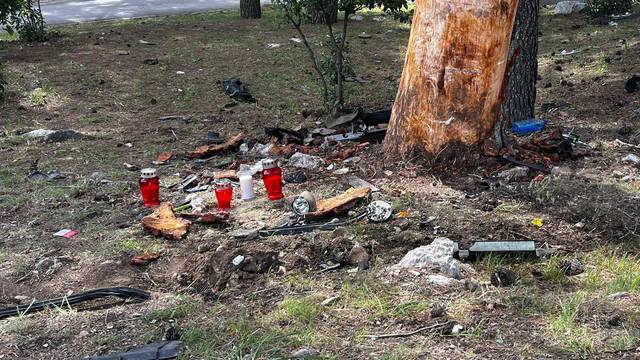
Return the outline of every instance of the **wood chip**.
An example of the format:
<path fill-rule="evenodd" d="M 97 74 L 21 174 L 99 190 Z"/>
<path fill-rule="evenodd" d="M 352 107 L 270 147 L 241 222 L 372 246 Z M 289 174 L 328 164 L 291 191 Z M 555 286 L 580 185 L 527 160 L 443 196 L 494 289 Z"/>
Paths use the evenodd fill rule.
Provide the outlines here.
<path fill-rule="evenodd" d="M 133 257 L 131 260 L 131 264 L 134 265 L 139 266 L 143 266 L 148 264 L 153 261 L 157 260 L 160 256 L 160 253 L 143 253 Z"/>
<path fill-rule="evenodd" d="M 157 155 L 155 161 L 152 162 L 157 165 L 162 165 L 167 163 L 174 155 L 173 153 L 169 152 L 164 152 Z"/>
<path fill-rule="evenodd" d="M 234 150 L 240 146 L 244 140 L 245 136 L 244 133 L 241 132 L 231 138 L 226 142 L 222 144 L 206 145 L 199 147 L 188 155 L 191 159 L 208 157 L 214 155 L 218 155 L 230 152 L 230 151 Z"/>
<path fill-rule="evenodd" d="M 178 218 L 175 215 L 171 203 L 165 202 L 156 208 L 152 214 L 145 216 L 142 220 L 142 226 L 156 236 L 162 236 L 180 241 L 187 232 L 191 223 L 190 221 Z"/>
<path fill-rule="evenodd" d="M 215 172 L 214 171 L 213 176 L 215 180 L 222 179 L 230 179 L 236 181 L 240 180 L 239 179 L 235 170 L 225 170 L 223 171 Z"/>
<path fill-rule="evenodd" d="M 328 199 L 322 199 L 317 202 L 317 211 L 306 214 L 305 216 L 310 218 L 327 216 L 328 215 L 337 215 L 347 210 L 357 201 L 367 196 L 372 190 L 368 188 L 351 188 L 344 193 Z"/>

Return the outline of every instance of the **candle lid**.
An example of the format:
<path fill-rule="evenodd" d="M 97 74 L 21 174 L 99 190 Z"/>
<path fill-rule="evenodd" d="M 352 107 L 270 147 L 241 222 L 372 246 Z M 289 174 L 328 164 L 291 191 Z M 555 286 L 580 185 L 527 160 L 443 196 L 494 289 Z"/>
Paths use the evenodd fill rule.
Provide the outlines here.
<path fill-rule="evenodd" d="M 273 159 L 267 158 L 262 161 L 262 165 L 263 169 L 271 169 L 277 167 L 277 164 L 275 160 Z"/>
<path fill-rule="evenodd" d="M 144 178 L 153 178 L 157 176 L 157 170 L 154 168 L 146 168 L 141 170 L 141 177 Z"/>
<path fill-rule="evenodd" d="M 229 180 L 222 179 L 224 180 L 218 180 L 214 182 L 215 188 L 221 190 L 231 188 L 231 182 L 227 181 Z"/>

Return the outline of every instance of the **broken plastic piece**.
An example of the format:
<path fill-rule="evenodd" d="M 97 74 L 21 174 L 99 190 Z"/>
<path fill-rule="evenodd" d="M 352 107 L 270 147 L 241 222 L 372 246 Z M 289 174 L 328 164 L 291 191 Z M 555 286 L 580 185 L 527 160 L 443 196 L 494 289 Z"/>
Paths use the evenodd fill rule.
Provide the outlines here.
<path fill-rule="evenodd" d="M 184 342 L 175 340 L 173 341 L 160 341 L 145 345 L 138 348 L 133 348 L 126 351 L 107 355 L 91 357 L 85 360 L 166 360 L 178 358 L 184 351 Z"/>
<path fill-rule="evenodd" d="M 292 208 L 294 212 L 298 215 L 303 216 L 308 213 L 316 210 L 316 201 L 315 197 L 310 191 L 305 191 L 299 195 L 293 200 L 292 204 Z"/>
<path fill-rule="evenodd" d="M 548 122 L 548 119 L 531 119 L 529 120 L 520 121 L 512 123 L 512 132 L 517 135 L 521 136 L 544 129 Z"/>
<path fill-rule="evenodd" d="M 53 236 L 65 237 L 66 238 L 71 238 L 78 234 L 80 232 L 76 230 L 67 229 L 63 229 L 53 234 Z"/>

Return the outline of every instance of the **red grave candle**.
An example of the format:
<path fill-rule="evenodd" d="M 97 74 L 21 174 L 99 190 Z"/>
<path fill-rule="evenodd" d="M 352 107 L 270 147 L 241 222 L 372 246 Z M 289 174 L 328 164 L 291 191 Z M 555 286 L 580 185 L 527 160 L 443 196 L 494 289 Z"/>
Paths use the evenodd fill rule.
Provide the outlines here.
<path fill-rule="evenodd" d="M 284 198 L 282 190 L 282 169 L 276 165 L 275 160 L 271 159 L 265 159 L 262 164 L 263 168 L 262 175 L 264 184 L 268 194 L 268 198 L 271 200 L 278 200 Z"/>
<path fill-rule="evenodd" d="M 228 211 L 231 207 L 232 194 L 233 190 L 230 182 L 226 181 L 216 181 L 214 185 L 215 187 L 215 193 L 218 203 L 218 211 Z"/>
<path fill-rule="evenodd" d="M 142 196 L 143 204 L 145 207 L 157 206 L 160 204 L 159 197 L 159 180 L 156 169 L 152 168 L 141 169 L 141 175 L 139 181 L 140 191 Z"/>

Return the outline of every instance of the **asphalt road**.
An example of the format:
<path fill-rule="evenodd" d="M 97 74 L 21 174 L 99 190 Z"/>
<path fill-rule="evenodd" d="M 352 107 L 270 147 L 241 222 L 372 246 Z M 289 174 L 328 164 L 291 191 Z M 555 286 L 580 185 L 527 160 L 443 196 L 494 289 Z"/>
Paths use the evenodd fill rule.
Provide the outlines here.
<path fill-rule="evenodd" d="M 239 0 L 76 0 L 70 1 L 47 3 L 42 3 L 42 10 L 45 20 L 48 25 L 86 22 L 113 19 L 121 19 L 170 15 L 203 12 L 211 10 L 232 9 L 239 7 Z M 261 0 L 262 3 L 268 3 L 268 0 Z"/>

